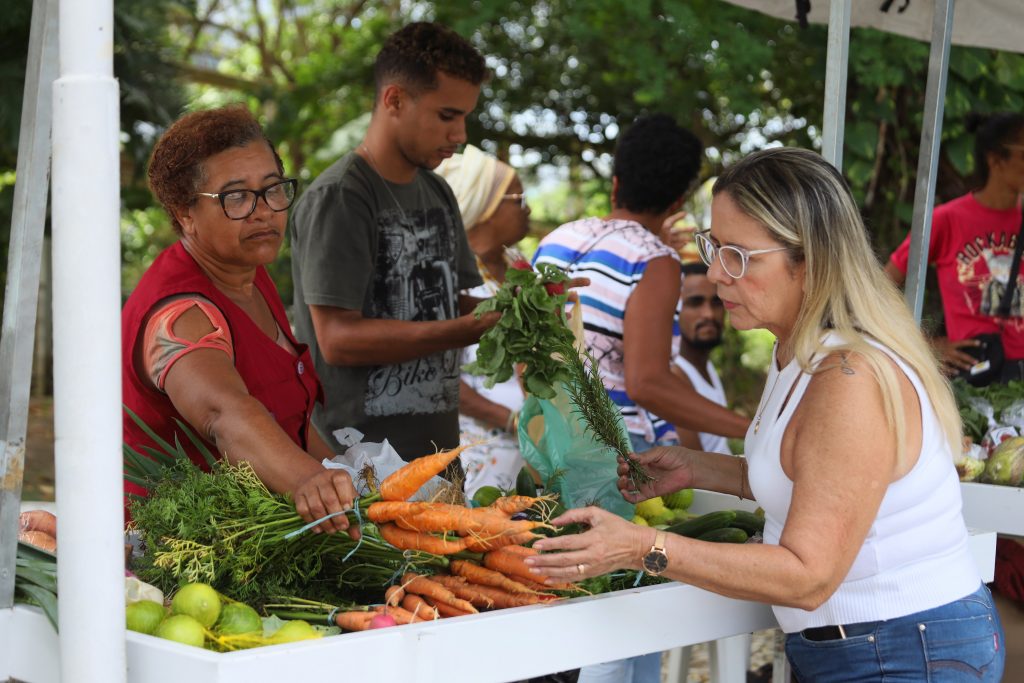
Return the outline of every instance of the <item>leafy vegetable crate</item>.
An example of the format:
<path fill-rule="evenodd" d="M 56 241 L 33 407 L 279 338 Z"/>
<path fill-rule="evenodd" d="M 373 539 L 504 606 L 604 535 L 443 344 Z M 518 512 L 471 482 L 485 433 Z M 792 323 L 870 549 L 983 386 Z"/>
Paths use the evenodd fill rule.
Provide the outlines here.
<path fill-rule="evenodd" d="M 344 680 L 405 683 L 500 683 L 611 660 L 773 627 L 776 623 L 768 606 L 726 598 L 686 585 L 671 583 L 581 598 L 560 603 L 509 609 L 444 620 L 330 637 L 323 639 L 220 654 L 131 632 L 127 633 L 128 683 L 254 683 L 258 681 L 320 680 L 332 670 Z M 58 644 L 56 636 L 38 609 L 19 605 L 12 610 L 0 610 L 0 682 L 10 677 L 30 683 L 58 683 Z"/>

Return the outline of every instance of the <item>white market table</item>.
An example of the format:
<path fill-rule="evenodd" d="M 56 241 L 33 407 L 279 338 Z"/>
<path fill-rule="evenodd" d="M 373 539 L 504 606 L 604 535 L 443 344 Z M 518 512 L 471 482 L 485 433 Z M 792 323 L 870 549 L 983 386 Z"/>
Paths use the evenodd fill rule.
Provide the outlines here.
<path fill-rule="evenodd" d="M 726 598 L 683 584 L 671 583 L 570 600 L 562 603 L 510 609 L 440 621 L 330 637 L 326 639 L 219 654 L 131 632 L 127 633 L 128 683 L 254 683 L 261 681 L 334 679 L 388 683 L 500 683 L 774 627 L 776 623 L 768 606 Z M 0 610 L 0 681 L 13 678 L 30 683 L 58 683 L 57 637 L 38 609 L 18 605 L 12 610 Z"/>

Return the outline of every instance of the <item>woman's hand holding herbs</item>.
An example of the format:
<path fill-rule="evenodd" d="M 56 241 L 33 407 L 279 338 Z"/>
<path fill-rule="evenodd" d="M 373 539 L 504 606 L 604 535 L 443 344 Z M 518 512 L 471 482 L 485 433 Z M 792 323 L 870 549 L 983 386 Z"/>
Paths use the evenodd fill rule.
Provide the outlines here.
<path fill-rule="evenodd" d="M 351 510 L 357 495 L 349 474 L 342 470 L 324 468 L 318 464 L 319 470 L 304 479 L 293 489 L 292 496 L 298 514 L 307 522 L 312 522 L 332 513 Z M 341 514 L 323 522 L 313 529 L 317 533 L 333 533 L 347 530 L 350 537 L 354 540 L 358 540 L 360 533 L 359 524 L 350 524 L 347 514 Z"/>
<path fill-rule="evenodd" d="M 643 453 L 631 453 L 627 456 L 648 474 L 651 479 L 641 482 L 636 480 L 630 467 L 620 455 L 618 459 L 618 487 L 626 500 L 633 503 L 640 502 L 663 494 L 670 493 L 686 488 L 692 488 L 694 480 L 694 464 L 691 451 L 684 448 L 657 446 Z"/>

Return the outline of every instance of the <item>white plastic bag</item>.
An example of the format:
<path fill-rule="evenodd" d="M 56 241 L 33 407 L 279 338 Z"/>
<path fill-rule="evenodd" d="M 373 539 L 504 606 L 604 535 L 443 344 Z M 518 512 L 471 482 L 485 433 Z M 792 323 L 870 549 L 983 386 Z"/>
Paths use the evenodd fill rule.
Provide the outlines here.
<path fill-rule="evenodd" d="M 334 432 L 332 436 L 347 450 L 331 459 L 324 459 L 322 463 L 325 467 L 333 469 L 343 469 L 349 473 L 359 495 L 363 496 L 370 493 L 370 489 L 363 473 L 367 465 L 371 465 L 375 478 L 379 482 L 398 469 L 407 464 L 393 448 L 386 439 L 382 443 L 362 442 L 363 434 L 354 428 L 344 428 Z M 447 484 L 443 478 L 436 476 L 427 481 L 410 500 L 417 501 L 430 500 L 439 488 Z"/>

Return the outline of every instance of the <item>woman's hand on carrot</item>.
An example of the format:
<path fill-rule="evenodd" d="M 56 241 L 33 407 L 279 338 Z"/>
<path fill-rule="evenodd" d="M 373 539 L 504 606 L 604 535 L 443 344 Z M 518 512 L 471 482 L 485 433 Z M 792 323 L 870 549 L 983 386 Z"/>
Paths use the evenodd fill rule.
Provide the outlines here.
<path fill-rule="evenodd" d="M 651 477 L 650 481 L 636 488 L 627 463 L 620 457 L 618 461 L 618 488 L 626 500 L 635 503 L 657 496 L 693 486 L 694 476 L 694 467 L 691 450 L 679 447 L 668 447 L 658 446 L 640 454 L 632 453 L 628 456 L 639 464 Z"/>
<path fill-rule="evenodd" d="M 357 495 L 349 474 L 342 470 L 322 468 L 297 485 L 292 493 L 298 514 L 307 522 L 311 522 L 333 513 L 351 510 Z M 357 541 L 360 536 L 359 525 L 350 525 L 347 515 L 342 514 L 325 521 L 318 525 L 313 531 L 331 533 L 348 530 L 350 537 Z"/>
<path fill-rule="evenodd" d="M 590 527 L 586 532 L 543 539 L 534 543 L 533 548 L 542 552 L 524 559 L 535 575 L 550 577 L 545 583 L 560 582 L 572 582 L 622 569 L 638 569 L 643 555 L 654 542 L 655 530 L 630 523 L 613 514 L 596 507 L 571 509 L 551 522 L 560 526 L 572 523 L 580 523 Z"/>

